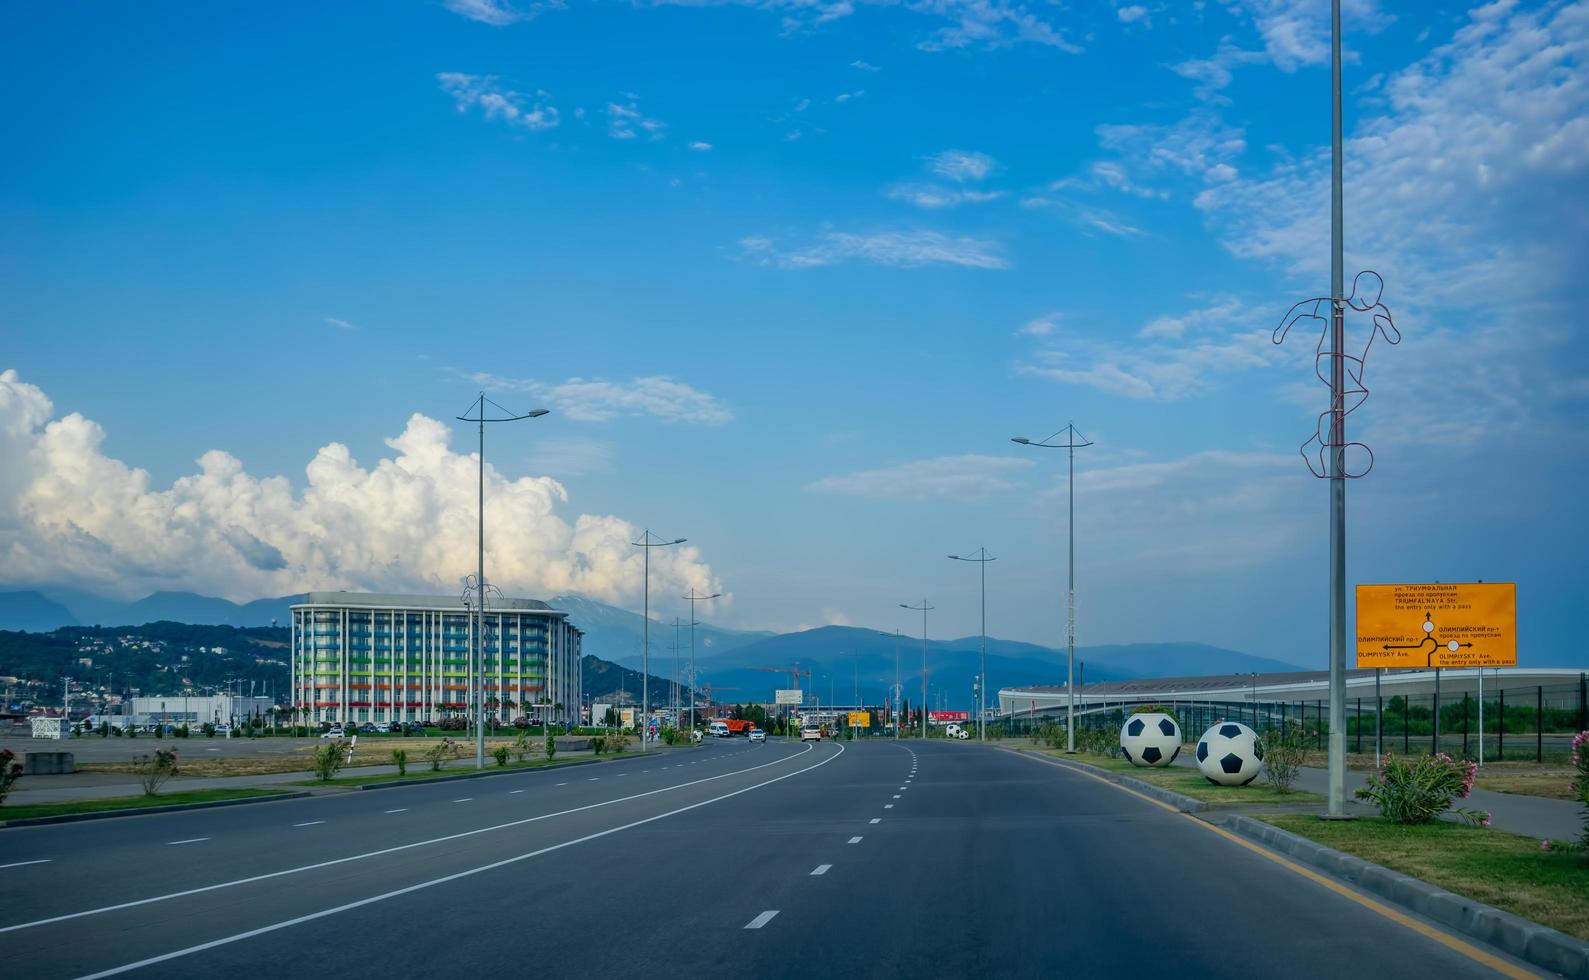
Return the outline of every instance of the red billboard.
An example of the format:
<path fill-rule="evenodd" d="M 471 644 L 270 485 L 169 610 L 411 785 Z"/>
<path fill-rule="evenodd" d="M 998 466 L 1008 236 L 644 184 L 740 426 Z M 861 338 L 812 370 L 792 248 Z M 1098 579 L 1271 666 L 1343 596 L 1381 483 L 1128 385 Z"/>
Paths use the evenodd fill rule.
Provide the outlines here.
<path fill-rule="evenodd" d="M 934 723 L 963 722 L 969 722 L 969 712 L 965 711 L 931 711 L 929 714 L 929 720 Z"/>

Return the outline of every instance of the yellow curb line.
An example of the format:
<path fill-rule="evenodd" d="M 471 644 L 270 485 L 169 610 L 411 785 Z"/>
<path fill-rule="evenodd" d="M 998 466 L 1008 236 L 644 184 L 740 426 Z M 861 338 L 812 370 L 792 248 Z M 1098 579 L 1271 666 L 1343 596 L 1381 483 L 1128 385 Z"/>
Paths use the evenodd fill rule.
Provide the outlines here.
<path fill-rule="evenodd" d="M 1447 947 L 1506 976 L 1526 980 L 1537 975 L 1433 927 L 1360 894 L 1328 876 L 1304 867 L 1255 843 L 1163 802 L 1074 765 L 1014 749 L 1017 755 L 1071 771 L 1122 791 L 1177 815 L 1334 892 L 1374 912 Z"/>

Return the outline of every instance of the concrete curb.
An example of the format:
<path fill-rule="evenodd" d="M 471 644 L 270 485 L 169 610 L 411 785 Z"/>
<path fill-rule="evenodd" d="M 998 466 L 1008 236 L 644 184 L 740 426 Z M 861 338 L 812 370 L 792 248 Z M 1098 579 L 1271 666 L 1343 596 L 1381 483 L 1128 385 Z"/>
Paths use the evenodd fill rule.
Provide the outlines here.
<path fill-rule="evenodd" d="M 551 771 L 593 764 L 604 761 L 600 759 L 587 759 L 560 764 L 556 763 L 530 768 L 480 770 L 441 776 L 397 779 L 386 782 L 363 784 L 351 787 L 340 787 L 332 786 L 328 788 L 359 790 L 357 791 L 375 790 L 440 783 L 489 777 L 527 774 L 542 771 Z"/>
<path fill-rule="evenodd" d="M 1245 815 L 1233 815 L 1217 821 L 1221 826 L 1434 921 L 1458 933 L 1489 944 L 1538 967 L 1577 980 L 1589 980 L 1589 943 L 1519 916 L 1455 894 L 1415 878 L 1325 846 L 1265 822 Z"/>
<path fill-rule="evenodd" d="M 1077 769 L 1129 788 L 1135 791 L 1188 813 L 1199 813 L 1211 808 L 1210 804 L 1119 773 L 1074 760 L 1064 760 L 1016 748 L 1003 750 L 1030 756 L 1057 766 Z"/>
<path fill-rule="evenodd" d="M 0 821 L 0 828 L 8 828 L 76 822 L 90 820 L 212 808 L 304 798 L 313 795 L 307 791 L 289 791 L 262 796 L 181 804 L 172 804 L 78 813 L 71 813 Z"/>

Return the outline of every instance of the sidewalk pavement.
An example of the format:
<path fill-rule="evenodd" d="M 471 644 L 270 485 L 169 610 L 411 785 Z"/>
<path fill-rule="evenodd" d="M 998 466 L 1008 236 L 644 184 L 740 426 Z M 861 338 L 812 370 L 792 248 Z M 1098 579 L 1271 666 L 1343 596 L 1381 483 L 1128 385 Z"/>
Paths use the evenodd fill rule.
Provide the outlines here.
<path fill-rule="evenodd" d="M 1457 802 L 1460 807 L 1490 812 L 1492 827 L 1515 834 L 1551 840 L 1575 840 L 1583 833 L 1582 807 L 1572 801 L 1497 792 L 1475 788 L 1467 799 Z M 1366 784 L 1368 772 L 1348 770 L 1346 777 L 1347 812 L 1362 815 L 1372 815 L 1378 811 L 1373 806 L 1355 800 L 1355 790 Z M 1296 788 L 1324 796 L 1328 794 L 1328 770 L 1320 768 L 1301 768 L 1295 784 Z M 1195 758 L 1184 752 L 1175 764 L 1196 767 Z"/>

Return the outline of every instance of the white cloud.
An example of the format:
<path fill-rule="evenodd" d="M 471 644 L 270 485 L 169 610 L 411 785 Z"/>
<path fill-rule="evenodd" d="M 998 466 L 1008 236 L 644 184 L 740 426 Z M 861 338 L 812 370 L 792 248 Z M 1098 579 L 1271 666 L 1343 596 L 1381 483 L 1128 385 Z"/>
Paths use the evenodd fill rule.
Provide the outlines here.
<path fill-rule="evenodd" d="M 573 377 L 555 384 L 532 379 L 513 379 L 482 372 L 465 375 L 469 381 L 487 390 L 523 392 L 543 403 L 547 407 L 578 422 L 600 422 L 621 416 L 652 416 L 668 422 L 687 422 L 719 425 L 733 420 L 733 412 L 717 397 L 667 376 L 657 375 L 632 378 L 625 381 Z"/>
<path fill-rule="evenodd" d="M 609 135 L 616 139 L 635 139 L 642 131 L 653 140 L 658 140 L 664 137 L 667 124 L 659 120 L 645 116 L 639 109 L 637 101 L 630 97 L 628 101 L 623 103 L 609 102 L 606 107 L 609 120 Z"/>
<path fill-rule="evenodd" d="M 713 144 L 702 141 L 696 141 L 689 144 L 689 149 L 700 152 L 707 152 L 713 150 Z"/>
<path fill-rule="evenodd" d="M 947 208 L 969 203 L 983 203 L 998 199 L 1005 194 L 1001 191 L 977 191 L 956 187 L 952 188 L 928 184 L 911 183 L 895 185 L 886 191 L 888 197 L 906 201 L 919 207 L 930 209 Z"/>
<path fill-rule="evenodd" d="M 862 60 L 855 60 L 850 63 L 850 67 L 863 71 L 876 73 L 881 71 L 880 67 L 870 64 Z"/>
<path fill-rule="evenodd" d="M 851 92 L 843 92 L 836 96 L 833 101 L 837 104 L 844 104 L 852 100 L 860 98 L 865 95 L 865 90 L 858 90 Z"/>
<path fill-rule="evenodd" d="M 521 9 L 508 0 L 443 0 L 444 7 L 452 12 L 476 21 L 494 26 L 505 26 L 518 22 L 533 19 L 544 6 L 562 7 L 561 2 L 531 4 L 529 9 Z"/>
<path fill-rule="evenodd" d="M 1118 19 L 1124 24 L 1140 23 L 1144 26 L 1151 27 L 1151 20 L 1147 7 L 1137 4 L 1119 8 L 1117 12 Z"/>
<path fill-rule="evenodd" d="M 1088 231 L 1096 230 L 1118 237 L 1130 238 L 1143 236 L 1147 233 L 1142 229 L 1129 223 L 1127 219 L 1107 209 L 1081 204 L 1068 198 L 1045 195 L 1034 195 L 1020 201 L 1021 206 L 1030 209 L 1045 209 L 1052 210 Z"/>
<path fill-rule="evenodd" d="M 1007 268 L 1008 264 L 997 243 L 968 237 L 954 237 L 931 231 L 886 231 L 869 233 L 826 232 L 816 243 L 797 249 L 780 249 L 772 239 L 764 236 L 751 236 L 739 241 L 743 257 L 758 264 L 789 268 L 815 268 L 855 260 L 902 268 L 944 264 L 989 269 Z"/>
<path fill-rule="evenodd" d="M 355 325 L 345 320 L 328 316 L 323 317 L 324 322 L 341 330 L 349 331 L 357 329 Z"/>
<path fill-rule="evenodd" d="M 556 108 L 541 101 L 550 97 L 545 91 L 538 91 L 532 96 L 501 88 L 494 77 L 444 71 L 435 75 L 442 90 L 452 97 L 459 112 L 466 112 L 471 108 L 479 108 L 488 119 L 501 120 L 510 126 L 535 131 L 554 127 L 559 124 L 559 114 Z"/>
<path fill-rule="evenodd" d="M 1328 64 L 1330 56 L 1329 0 L 1230 0 L 1230 6 L 1251 18 L 1263 41 L 1266 55 L 1281 70 L 1289 72 L 1302 67 Z M 1394 19 L 1381 11 L 1378 0 L 1342 0 L 1343 36 L 1379 32 Z"/>
<path fill-rule="evenodd" d="M 321 589 L 423 590 L 456 593 L 460 579 L 475 568 L 477 460 L 449 447 L 455 426 L 416 414 L 388 445 L 392 452 L 366 468 L 340 443 L 325 444 L 306 466 L 307 485 L 297 492 L 284 476 L 254 477 L 226 451 L 211 450 L 198 459 L 198 471 L 157 489 L 148 473 L 102 453 L 106 430 L 75 412 L 59 419 L 45 394 L 9 369 L 0 378 L 0 520 L 0 566 L 11 581 L 66 582 L 126 597 L 157 589 L 188 589 L 243 600 Z M 562 484 L 544 477 L 509 478 L 490 464 L 485 473 L 487 573 L 506 593 L 533 596 L 578 592 L 621 604 L 638 600 L 643 558 L 630 545 L 641 529 L 613 515 L 561 516 L 569 501 Z M 687 546 L 651 555 L 652 590 L 674 595 L 692 586 L 722 589 L 697 549 Z"/>
<path fill-rule="evenodd" d="M 928 169 L 945 178 L 959 182 L 979 182 L 989 176 L 996 167 L 996 161 L 986 154 L 972 151 L 954 150 L 946 150 L 934 155 L 928 159 Z"/>
<path fill-rule="evenodd" d="M 1268 314 L 1228 298 L 1220 298 L 1178 315 L 1159 317 L 1140 330 L 1137 341 L 1123 343 L 1096 340 L 1072 332 L 1041 347 L 1014 368 L 1020 374 L 1090 387 L 1103 392 L 1140 400 L 1173 402 L 1215 391 L 1232 375 L 1274 364 L 1296 362 L 1300 354 L 1293 348 L 1283 350 L 1272 343 Z M 1054 330 L 1034 335 L 1052 338 Z"/>
<path fill-rule="evenodd" d="M 809 485 L 815 491 L 855 495 L 884 500 L 978 500 L 1016 489 L 1021 485 L 1016 478 L 1034 465 L 1030 459 L 967 454 L 913 461 L 892 466 L 824 478 Z"/>
<path fill-rule="evenodd" d="M 1016 335 L 1022 336 L 1045 337 L 1052 335 L 1060 322 L 1065 315 L 1056 311 L 1031 320 L 1015 331 Z"/>

